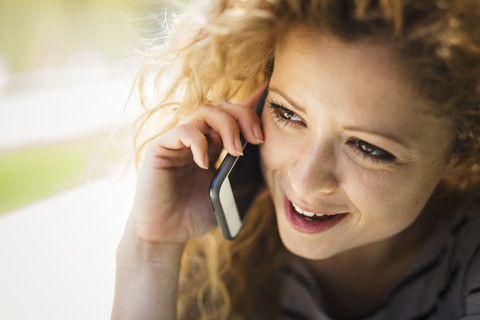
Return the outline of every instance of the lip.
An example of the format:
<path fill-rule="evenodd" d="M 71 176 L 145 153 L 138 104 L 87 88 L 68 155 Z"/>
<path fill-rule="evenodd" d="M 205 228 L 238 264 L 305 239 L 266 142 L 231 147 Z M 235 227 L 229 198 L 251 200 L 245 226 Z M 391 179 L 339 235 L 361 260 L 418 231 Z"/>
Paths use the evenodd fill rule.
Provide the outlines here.
<path fill-rule="evenodd" d="M 314 220 L 300 214 L 296 212 L 293 206 L 291 201 L 286 197 L 285 198 L 284 204 L 287 220 L 292 227 L 296 230 L 302 233 L 311 234 L 320 233 L 331 229 L 340 223 L 348 214 L 348 212 L 337 213 L 327 212 L 324 211 L 320 212 L 301 207 L 303 209 L 308 211 L 320 213 L 331 217 L 324 220 Z"/>

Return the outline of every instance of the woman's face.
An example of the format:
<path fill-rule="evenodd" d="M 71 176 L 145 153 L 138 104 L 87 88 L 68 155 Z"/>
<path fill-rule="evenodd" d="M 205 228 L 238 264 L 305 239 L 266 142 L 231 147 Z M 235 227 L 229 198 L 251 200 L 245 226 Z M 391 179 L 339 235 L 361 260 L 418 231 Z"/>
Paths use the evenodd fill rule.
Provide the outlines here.
<path fill-rule="evenodd" d="M 343 43 L 313 31 L 298 28 L 292 31 L 276 51 L 274 71 L 270 83 L 270 88 L 262 118 L 265 142 L 261 148 L 262 170 L 274 201 L 281 238 L 288 249 L 298 255 L 311 259 L 324 259 L 357 247 L 390 239 L 411 224 L 419 215 L 440 180 L 447 172 L 452 131 L 449 121 L 435 116 L 423 107 L 403 77 L 401 67 L 388 47 L 364 43 L 354 44 Z"/>

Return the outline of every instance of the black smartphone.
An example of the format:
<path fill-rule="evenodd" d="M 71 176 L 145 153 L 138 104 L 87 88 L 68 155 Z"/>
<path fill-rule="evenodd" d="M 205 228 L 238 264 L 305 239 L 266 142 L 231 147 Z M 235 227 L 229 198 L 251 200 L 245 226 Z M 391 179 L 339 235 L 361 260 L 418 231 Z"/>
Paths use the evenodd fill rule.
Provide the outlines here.
<path fill-rule="evenodd" d="M 241 137 L 243 148 L 243 156 L 238 157 L 227 154 L 218 169 L 210 185 L 209 193 L 211 202 L 219 225 L 223 235 L 227 239 L 231 240 L 237 237 L 242 227 L 255 200 L 262 188 L 264 184 L 260 166 L 258 146 L 248 143 Z M 260 117 L 261 115 L 268 91 L 266 89 L 255 106 L 255 110 Z"/>

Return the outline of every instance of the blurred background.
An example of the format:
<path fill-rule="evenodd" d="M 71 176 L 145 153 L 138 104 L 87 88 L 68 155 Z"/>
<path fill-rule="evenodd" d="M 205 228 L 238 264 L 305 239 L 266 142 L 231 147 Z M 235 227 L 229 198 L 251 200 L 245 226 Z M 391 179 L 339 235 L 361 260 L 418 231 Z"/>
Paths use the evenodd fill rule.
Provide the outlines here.
<path fill-rule="evenodd" d="M 0 260 L 0 319 L 108 319 L 113 296 L 115 252 L 133 197 L 135 176 L 131 169 L 132 152 L 129 133 L 131 120 L 137 112 L 135 99 L 124 109 L 143 51 L 166 25 L 166 17 L 183 8 L 188 1 L 120 0 L 0 0 Z"/>

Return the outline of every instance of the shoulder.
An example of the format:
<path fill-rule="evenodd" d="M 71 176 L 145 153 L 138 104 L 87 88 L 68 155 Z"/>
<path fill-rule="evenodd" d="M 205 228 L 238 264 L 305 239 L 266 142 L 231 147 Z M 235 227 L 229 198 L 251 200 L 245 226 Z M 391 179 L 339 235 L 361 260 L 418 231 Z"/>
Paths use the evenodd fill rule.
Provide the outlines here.
<path fill-rule="evenodd" d="M 390 293 L 389 300 L 379 311 L 377 315 L 386 313 L 399 312 L 403 315 L 399 319 L 411 318 L 416 319 L 480 319 L 480 203 L 478 199 L 466 201 L 452 211 L 438 219 L 432 227 L 429 239 L 414 262 Z M 405 305 L 409 304 L 410 308 L 404 309 Z"/>
<path fill-rule="evenodd" d="M 465 201 L 455 209 L 439 218 L 432 227 L 429 238 L 414 262 L 391 291 L 387 303 L 377 310 L 375 319 L 384 319 L 387 313 L 389 319 L 439 319 L 443 320 L 458 319 L 480 319 L 480 203 L 477 199 Z M 404 308 L 407 304 L 410 308 Z"/>
<path fill-rule="evenodd" d="M 459 267 L 459 276 L 461 291 L 463 301 L 466 314 L 475 314 L 480 317 L 480 197 L 476 197 L 476 199 L 468 204 L 463 210 L 464 214 L 463 218 L 456 227 L 452 229 L 452 233 L 457 233 L 457 240 L 454 246 L 454 251 L 453 255 Z"/>
<path fill-rule="evenodd" d="M 324 303 L 318 287 L 312 273 L 305 265 L 302 259 L 291 254 L 286 254 L 281 270 L 282 280 L 282 290 L 280 300 L 279 319 L 283 320 L 302 319 L 316 319 L 323 320 L 330 319 L 327 314 L 324 308 Z"/>

